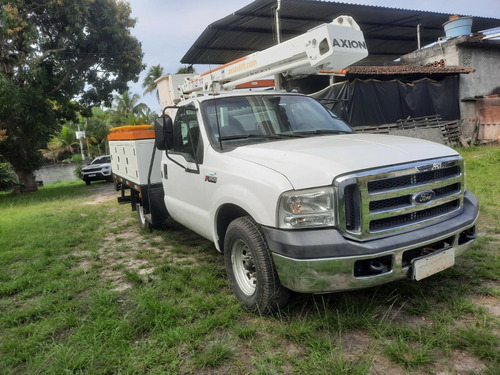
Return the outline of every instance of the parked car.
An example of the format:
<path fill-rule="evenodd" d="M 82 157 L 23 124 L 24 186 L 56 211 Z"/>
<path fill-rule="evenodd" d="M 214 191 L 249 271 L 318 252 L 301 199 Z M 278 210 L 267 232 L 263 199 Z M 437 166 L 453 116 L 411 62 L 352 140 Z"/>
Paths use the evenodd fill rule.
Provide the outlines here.
<path fill-rule="evenodd" d="M 96 158 L 87 166 L 82 168 L 81 173 L 81 178 L 88 186 L 93 181 L 105 180 L 111 182 L 112 178 L 111 158 L 109 154 L 104 156 L 100 156 Z"/>

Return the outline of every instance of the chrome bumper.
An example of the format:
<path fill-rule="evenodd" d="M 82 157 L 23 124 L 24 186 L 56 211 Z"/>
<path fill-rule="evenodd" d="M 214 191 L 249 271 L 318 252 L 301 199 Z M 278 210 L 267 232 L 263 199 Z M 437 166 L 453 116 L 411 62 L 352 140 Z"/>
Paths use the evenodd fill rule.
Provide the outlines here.
<path fill-rule="evenodd" d="M 460 215 L 435 225 L 399 235 L 365 242 L 355 242 L 344 238 L 335 230 L 303 231 L 286 232 L 264 227 L 264 233 L 268 242 L 281 283 L 293 291 L 307 293 L 324 293 L 365 288 L 411 277 L 412 260 L 418 258 L 424 252 L 429 250 L 437 252 L 447 249 L 454 249 L 455 257 L 462 255 L 474 241 L 475 226 L 479 211 L 477 198 L 471 193 L 466 192 L 464 208 Z M 364 271 L 371 262 L 384 265 L 382 270 L 372 274 Z M 306 243 L 311 242 L 310 249 Z M 313 236 L 320 237 L 319 241 Z M 311 253 L 314 257 L 307 257 Z"/>

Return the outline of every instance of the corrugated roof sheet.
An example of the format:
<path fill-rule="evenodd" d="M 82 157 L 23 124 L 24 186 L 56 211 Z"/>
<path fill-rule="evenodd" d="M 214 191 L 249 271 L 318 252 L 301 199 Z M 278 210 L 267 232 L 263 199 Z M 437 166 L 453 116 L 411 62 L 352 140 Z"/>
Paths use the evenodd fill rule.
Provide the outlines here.
<path fill-rule="evenodd" d="M 399 75 L 422 74 L 428 75 L 437 74 L 467 74 L 476 71 L 472 68 L 453 66 L 411 66 L 408 65 L 404 66 L 351 66 L 345 69 L 346 74 L 355 75 Z"/>
<path fill-rule="evenodd" d="M 348 15 L 354 18 L 364 33 L 370 55 L 364 63 L 379 63 L 393 60 L 417 49 L 417 25 L 421 24 L 421 45 L 431 44 L 444 35 L 442 24 L 450 19 L 448 14 L 372 6 L 349 4 L 338 2 L 307 0 L 287 0 L 282 2 L 280 14 L 282 40 L 287 40 L 325 22 L 330 22 L 339 15 Z M 256 0 L 236 12 L 209 25 L 182 58 L 181 63 L 188 64 L 223 64 L 249 54 L 269 47 L 275 44 L 274 35 L 274 16 L 275 0 Z M 472 29 L 473 32 L 499 27 L 500 20 L 494 18 L 474 17 Z"/>

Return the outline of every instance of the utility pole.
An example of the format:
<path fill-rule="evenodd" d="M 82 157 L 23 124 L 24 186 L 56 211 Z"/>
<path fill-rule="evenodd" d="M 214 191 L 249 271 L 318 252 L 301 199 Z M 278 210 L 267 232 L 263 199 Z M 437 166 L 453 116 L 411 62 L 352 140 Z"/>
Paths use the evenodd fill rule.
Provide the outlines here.
<path fill-rule="evenodd" d="M 83 147 L 83 144 L 82 139 L 85 138 L 85 131 L 81 131 L 80 129 L 80 125 L 78 123 L 77 139 L 79 139 L 81 153 L 82 159 L 82 161 L 86 159 L 85 158 Z"/>

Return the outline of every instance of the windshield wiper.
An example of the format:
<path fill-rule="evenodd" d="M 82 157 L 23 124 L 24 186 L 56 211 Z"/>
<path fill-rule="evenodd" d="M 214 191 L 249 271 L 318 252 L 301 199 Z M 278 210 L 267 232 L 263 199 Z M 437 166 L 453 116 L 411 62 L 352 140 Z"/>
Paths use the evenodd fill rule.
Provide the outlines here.
<path fill-rule="evenodd" d="M 350 134 L 354 133 L 352 131 L 348 131 L 332 129 L 317 129 L 313 130 L 308 130 L 295 132 L 295 134 L 309 135 L 313 135 L 332 134 Z"/>
<path fill-rule="evenodd" d="M 302 138 L 306 136 L 302 134 L 298 134 L 298 132 L 293 132 L 291 133 L 278 133 L 275 135 L 282 137 L 298 138 Z"/>
<path fill-rule="evenodd" d="M 238 135 L 233 135 L 223 136 L 219 139 L 224 140 L 235 140 L 253 138 L 258 138 L 273 139 L 277 139 L 281 138 L 277 135 L 272 135 L 254 134 L 242 134 Z"/>

